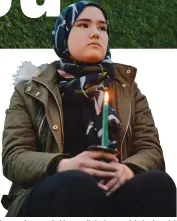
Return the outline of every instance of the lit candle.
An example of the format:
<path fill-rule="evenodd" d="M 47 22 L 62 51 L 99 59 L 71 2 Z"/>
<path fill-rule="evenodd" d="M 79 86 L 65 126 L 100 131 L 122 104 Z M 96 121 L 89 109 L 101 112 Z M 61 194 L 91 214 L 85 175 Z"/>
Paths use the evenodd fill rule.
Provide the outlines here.
<path fill-rule="evenodd" d="M 109 96 L 107 90 L 104 95 L 103 111 L 102 120 L 102 146 L 106 148 L 108 147 L 108 106 Z"/>

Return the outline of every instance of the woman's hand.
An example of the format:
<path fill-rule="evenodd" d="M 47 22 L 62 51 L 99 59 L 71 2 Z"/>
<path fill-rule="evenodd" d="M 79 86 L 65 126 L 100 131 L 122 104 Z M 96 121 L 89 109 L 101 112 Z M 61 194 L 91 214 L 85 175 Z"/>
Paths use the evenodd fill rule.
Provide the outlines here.
<path fill-rule="evenodd" d="M 118 162 L 118 160 L 114 154 L 108 153 L 100 151 L 85 151 L 72 158 L 68 159 L 62 159 L 59 163 L 57 167 L 57 172 L 59 172 L 69 170 L 80 170 L 87 173 L 92 176 L 97 177 L 101 179 L 110 178 L 115 177 L 115 173 L 117 170 L 117 164 L 108 163 L 111 162 Z M 103 161 L 107 161 L 108 162 L 103 162 Z"/>
<path fill-rule="evenodd" d="M 126 165 L 115 162 L 112 162 L 109 164 L 117 168 L 117 170 L 114 177 L 110 179 L 106 180 L 101 180 L 98 184 L 99 187 L 106 191 L 106 195 L 108 196 L 115 192 L 117 189 L 127 181 L 134 177 L 134 175 L 133 171 L 126 166 Z"/>

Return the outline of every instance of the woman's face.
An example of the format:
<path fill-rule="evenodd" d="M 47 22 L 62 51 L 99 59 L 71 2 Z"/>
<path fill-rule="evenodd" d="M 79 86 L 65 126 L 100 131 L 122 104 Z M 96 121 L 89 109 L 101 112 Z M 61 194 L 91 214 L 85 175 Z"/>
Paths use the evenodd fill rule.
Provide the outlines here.
<path fill-rule="evenodd" d="M 100 9 L 93 6 L 87 6 L 81 13 L 73 25 L 68 38 L 68 45 L 69 51 L 72 57 L 77 61 L 87 63 L 95 63 L 100 61 L 105 57 L 107 49 L 108 41 L 107 25 L 103 14 L 101 10 Z"/>

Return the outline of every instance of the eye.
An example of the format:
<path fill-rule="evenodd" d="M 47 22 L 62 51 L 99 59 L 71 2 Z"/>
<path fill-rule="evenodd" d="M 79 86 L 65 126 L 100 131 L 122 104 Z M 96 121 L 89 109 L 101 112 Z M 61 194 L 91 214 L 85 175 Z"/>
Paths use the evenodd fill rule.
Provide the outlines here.
<path fill-rule="evenodd" d="M 98 28 L 102 31 L 107 31 L 107 27 L 103 26 L 102 26 Z"/>
<path fill-rule="evenodd" d="M 84 23 L 80 23 L 82 24 L 78 24 L 78 27 L 88 28 L 88 24 Z"/>

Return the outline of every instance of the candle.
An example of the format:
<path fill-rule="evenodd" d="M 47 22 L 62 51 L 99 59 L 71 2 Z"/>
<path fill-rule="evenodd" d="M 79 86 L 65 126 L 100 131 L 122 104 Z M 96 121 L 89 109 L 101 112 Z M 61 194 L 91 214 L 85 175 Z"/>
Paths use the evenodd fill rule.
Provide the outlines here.
<path fill-rule="evenodd" d="M 108 104 L 109 96 L 107 90 L 104 95 L 103 111 L 102 116 L 102 146 L 106 148 L 108 147 Z"/>

